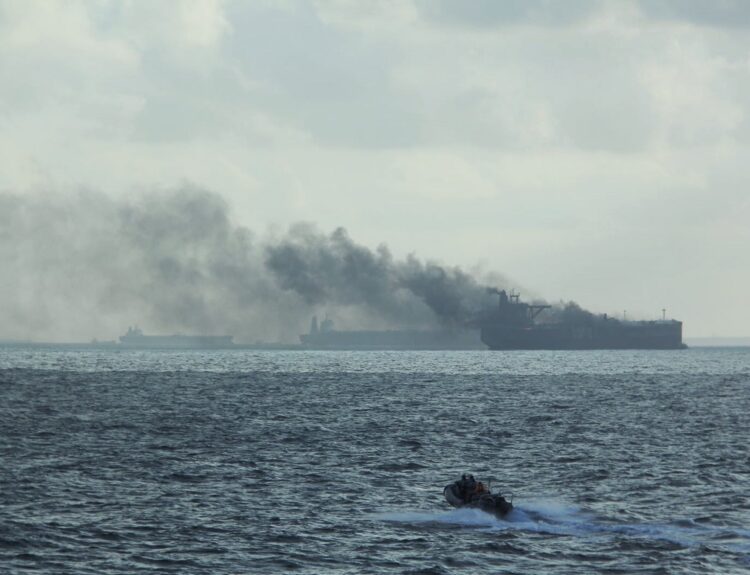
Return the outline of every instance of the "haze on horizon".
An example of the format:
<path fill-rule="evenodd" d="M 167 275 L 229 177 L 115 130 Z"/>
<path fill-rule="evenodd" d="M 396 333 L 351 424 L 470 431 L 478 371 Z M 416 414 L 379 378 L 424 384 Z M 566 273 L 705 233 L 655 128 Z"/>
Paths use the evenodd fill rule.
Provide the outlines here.
<path fill-rule="evenodd" d="M 310 2 L 189 0 L 164 2 L 0 2 L 0 338 L 116 337 L 132 322 L 166 329 L 188 324 L 234 333 L 253 322 L 286 339 L 329 303 L 345 308 L 344 320 L 380 327 L 396 320 L 419 326 L 442 318 L 433 305 L 457 306 L 485 283 L 503 282 L 550 301 L 573 300 L 593 311 L 648 319 L 666 314 L 684 321 L 684 336 L 749 336 L 750 232 L 750 3 L 728 0 L 715 5 L 697 1 L 494 1 Z M 372 282 L 327 284 L 324 295 L 269 265 L 270 248 L 296 245 L 317 268 L 342 271 L 325 254 L 357 253 Z M 421 280 L 427 276 L 449 278 L 436 293 Z"/>

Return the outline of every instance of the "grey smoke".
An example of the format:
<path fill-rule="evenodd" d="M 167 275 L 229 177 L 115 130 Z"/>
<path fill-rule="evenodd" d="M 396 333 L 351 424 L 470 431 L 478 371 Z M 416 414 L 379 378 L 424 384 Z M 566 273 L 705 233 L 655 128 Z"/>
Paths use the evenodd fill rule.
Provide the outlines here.
<path fill-rule="evenodd" d="M 577 326 L 588 326 L 595 322 L 599 317 L 574 302 L 560 302 L 552 305 L 550 309 L 546 310 L 540 314 L 539 321 L 547 323 L 555 323 L 559 322 Z"/>
<path fill-rule="evenodd" d="M 232 221 L 228 204 L 217 194 L 187 186 L 168 192 L 145 194 L 118 200 L 96 191 L 83 191 L 73 194 L 0 194 L 0 339 L 86 340 L 92 337 L 114 338 L 135 322 L 151 333 L 229 333 L 241 341 L 296 341 L 298 333 L 306 330 L 312 313 L 331 313 L 343 327 L 378 328 L 461 326 L 488 301 L 486 291 L 472 273 L 410 257 L 396 260 L 384 245 L 372 250 L 353 241 L 342 227 L 327 235 L 308 223 L 294 226 L 281 238 L 261 237 Z"/>
<path fill-rule="evenodd" d="M 130 324 L 139 323 L 150 332 L 231 333 L 252 339 L 259 325 L 267 326 L 266 337 L 280 337 L 279 329 L 305 308 L 279 290 L 264 269 L 259 244 L 248 229 L 231 224 L 226 203 L 218 196 L 196 188 L 185 187 L 168 193 L 143 195 L 125 200 L 115 200 L 101 193 L 88 191 L 63 196 L 54 194 L 0 195 L 0 234 L 1 238 L 0 263 L 4 271 L 0 309 L 1 337 L 54 340 L 65 339 L 85 340 L 91 337 L 116 337 Z"/>
<path fill-rule="evenodd" d="M 426 263 L 411 255 L 402 261 L 395 261 L 387 247 L 381 245 L 374 251 L 353 242 L 344 229 L 340 227 L 328 236 L 307 226 L 296 226 L 280 244 L 267 246 L 267 265 L 277 278 L 281 286 L 296 293 L 310 304 L 361 305 L 373 313 L 382 315 L 385 319 L 424 323 L 425 319 L 437 319 L 443 326 L 460 327 L 482 308 L 486 299 L 486 289 L 472 277 L 456 267 L 446 267 L 433 263 Z"/>

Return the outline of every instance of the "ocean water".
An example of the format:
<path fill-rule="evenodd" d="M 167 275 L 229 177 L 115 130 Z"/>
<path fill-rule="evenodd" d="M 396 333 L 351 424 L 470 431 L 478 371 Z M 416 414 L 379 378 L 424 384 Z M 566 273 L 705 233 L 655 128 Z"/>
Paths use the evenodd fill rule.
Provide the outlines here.
<path fill-rule="evenodd" d="M 750 573 L 750 349 L 691 349 L 683 351 L 509 352 L 179 352 L 11 348 L 0 348 L 0 572 L 9 574 L 254 573 L 358 574 L 633 573 Z M 475 510 L 452 510 L 442 498 L 442 488 L 467 471 L 492 482 L 493 489 L 514 497 L 515 510 L 502 520 Z"/>

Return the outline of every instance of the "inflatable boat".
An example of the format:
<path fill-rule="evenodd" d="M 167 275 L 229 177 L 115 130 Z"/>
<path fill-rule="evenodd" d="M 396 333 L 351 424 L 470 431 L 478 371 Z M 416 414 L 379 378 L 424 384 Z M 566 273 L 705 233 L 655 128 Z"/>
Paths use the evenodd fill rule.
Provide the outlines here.
<path fill-rule="evenodd" d="M 474 487 L 467 488 L 465 480 L 462 479 L 446 486 L 443 491 L 446 501 L 455 508 L 475 508 L 494 515 L 498 517 L 503 517 L 513 510 L 512 498 L 508 502 L 500 493 L 492 494 L 489 488 L 483 488 L 478 490 Z M 481 481 L 478 485 L 482 486 Z"/>

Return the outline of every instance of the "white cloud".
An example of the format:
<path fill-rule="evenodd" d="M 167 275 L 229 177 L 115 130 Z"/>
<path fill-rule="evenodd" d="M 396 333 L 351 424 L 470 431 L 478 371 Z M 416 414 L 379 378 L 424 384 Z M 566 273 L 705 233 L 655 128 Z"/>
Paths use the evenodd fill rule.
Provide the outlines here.
<path fill-rule="evenodd" d="M 732 62 L 718 55 L 711 54 L 702 34 L 677 34 L 673 41 L 642 66 L 641 72 L 644 85 L 651 96 L 658 120 L 659 142 L 672 147 L 693 146 L 735 138 L 745 118 L 747 106 L 742 97 L 745 87 L 750 87 L 748 73 L 741 62 Z"/>

